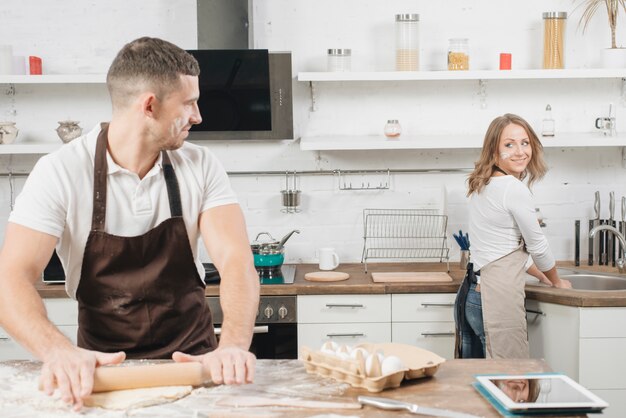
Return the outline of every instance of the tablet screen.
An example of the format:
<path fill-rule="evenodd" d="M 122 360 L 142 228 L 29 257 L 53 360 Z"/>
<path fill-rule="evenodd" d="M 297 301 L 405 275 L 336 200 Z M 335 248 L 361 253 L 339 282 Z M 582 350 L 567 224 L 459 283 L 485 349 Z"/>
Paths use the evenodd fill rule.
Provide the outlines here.
<path fill-rule="evenodd" d="M 511 410 L 530 409 L 588 409 L 600 409 L 606 407 L 606 403 L 589 391 L 565 375 L 553 374 L 543 375 L 506 375 L 476 376 L 480 383 L 506 407 Z"/>

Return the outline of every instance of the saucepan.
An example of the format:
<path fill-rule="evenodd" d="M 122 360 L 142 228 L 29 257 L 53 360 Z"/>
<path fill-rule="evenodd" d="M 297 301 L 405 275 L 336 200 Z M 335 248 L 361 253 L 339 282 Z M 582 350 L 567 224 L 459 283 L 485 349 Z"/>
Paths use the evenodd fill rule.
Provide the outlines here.
<path fill-rule="evenodd" d="M 275 240 L 269 232 L 262 232 L 257 235 L 255 240 L 251 245 L 255 267 L 281 267 L 284 261 L 284 243 L 290 238 L 293 233 L 300 233 L 300 230 L 293 230 L 286 235 L 280 240 Z"/>

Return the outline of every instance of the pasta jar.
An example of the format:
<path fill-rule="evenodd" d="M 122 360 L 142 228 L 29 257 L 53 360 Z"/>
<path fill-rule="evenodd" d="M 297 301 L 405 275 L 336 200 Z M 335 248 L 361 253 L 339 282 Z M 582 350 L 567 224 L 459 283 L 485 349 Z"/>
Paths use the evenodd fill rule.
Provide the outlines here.
<path fill-rule="evenodd" d="M 399 137 L 402 131 L 401 125 L 400 125 L 399 121 L 394 119 L 389 119 L 386 123 L 384 127 L 384 133 L 386 137 L 391 139 Z"/>
<path fill-rule="evenodd" d="M 448 70 L 469 70 L 469 44 L 467 38 L 453 38 L 449 39 L 448 58 Z"/>
<path fill-rule="evenodd" d="M 544 39 L 543 62 L 543 69 L 564 69 L 564 48 L 565 26 L 567 16 L 567 12 L 544 12 L 542 16 L 544 21 Z"/>
<path fill-rule="evenodd" d="M 396 71 L 417 71 L 419 68 L 419 14 L 395 14 L 395 21 L 396 45 Z"/>
<path fill-rule="evenodd" d="M 328 49 L 327 70 L 331 72 L 351 71 L 351 49 Z"/>

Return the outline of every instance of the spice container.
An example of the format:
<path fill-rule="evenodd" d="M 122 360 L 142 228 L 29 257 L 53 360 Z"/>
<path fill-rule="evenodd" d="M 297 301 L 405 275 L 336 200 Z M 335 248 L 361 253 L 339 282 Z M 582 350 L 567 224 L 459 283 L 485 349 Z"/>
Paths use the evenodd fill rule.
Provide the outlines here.
<path fill-rule="evenodd" d="M 419 70 L 419 14 L 395 14 L 395 21 L 396 47 L 396 71 L 415 71 Z"/>
<path fill-rule="evenodd" d="M 402 131 L 401 126 L 398 120 L 388 120 L 384 128 L 384 133 L 387 138 L 395 138 L 399 137 Z"/>
<path fill-rule="evenodd" d="M 449 38 L 448 59 L 448 70 L 469 70 L 469 44 L 467 38 Z"/>
<path fill-rule="evenodd" d="M 545 109 L 544 117 L 542 120 L 542 128 L 541 135 L 544 137 L 551 137 L 555 136 L 555 122 L 552 116 L 552 110 L 550 105 L 548 104 Z"/>
<path fill-rule="evenodd" d="M 334 72 L 343 72 L 351 70 L 351 49 L 328 49 L 327 67 L 327 71 Z"/>
<path fill-rule="evenodd" d="M 542 16 L 544 21 L 544 39 L 543 62 L 543 69 L 564 69 L 564 48 L 565 26 L 567 16 L 567 12 L 544 12 Z"/>

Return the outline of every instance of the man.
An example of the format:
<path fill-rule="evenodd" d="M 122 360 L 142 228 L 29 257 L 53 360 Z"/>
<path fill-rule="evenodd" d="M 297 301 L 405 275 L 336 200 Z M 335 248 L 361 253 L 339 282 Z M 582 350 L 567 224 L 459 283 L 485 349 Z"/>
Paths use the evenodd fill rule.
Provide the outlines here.
<path fill-rule="evenodd" d="M 244 220 L 223 168 L 208 149 L 184 142 L 192 125 L 202 122 L 197 105 L 199 65 L 191 55 L 167 41 L 142 37 L 126 45 L 115 58 L 106 77 L 113 108 L 111 123 L 98 126 L 91 132 L 37 162 L 10 216 L 0 260 L 0 325 L 43 362 L 40 384 L 49 395 L 58 387 L 63 400 L 80 410 L 83 398 L 92 392 L 94 367 L 122 362 L 126 358 L 173 358 L 176 362 L 199 361 L 215 383 L 237 384 L 253 381 L 255 357 L 248 352 L 259 299 L 259 281 L 253 263 Z M 66 291 L 79 302 L 78 347 L 73 345 L 47 318 L 44 305 L 34 286 L 56 246 L 66 272 Z M 203 270 L 197 251 L 199 234 L 222 277 L 220 292 L 224 318 L 220 342 L 218 347 L 204 296 Z"/>

